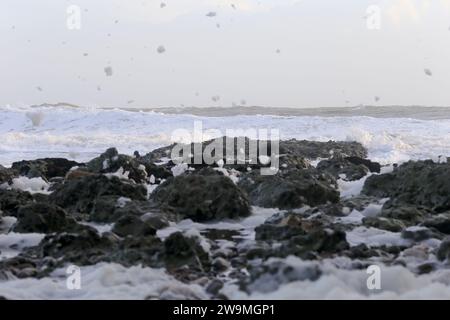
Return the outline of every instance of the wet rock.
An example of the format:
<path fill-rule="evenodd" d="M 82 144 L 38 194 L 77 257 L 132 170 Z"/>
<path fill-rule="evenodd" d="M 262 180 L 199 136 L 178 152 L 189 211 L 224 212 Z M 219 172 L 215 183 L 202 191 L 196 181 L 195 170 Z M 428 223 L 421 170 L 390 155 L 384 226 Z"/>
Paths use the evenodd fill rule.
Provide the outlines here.
<path fill-rule="evenodd" d="M 406 226 L 411 226 L 416 225 L 420 223 L 424 220 L 424 216 L 428 212 L 424 209 L 419 208 L 415 206 L 403 205 L 387 201 L 383 206 L 380 216 L 382 217 L 394 219 L 402 221 Z"/>
<path fill-rule="evenodd" d="M 0 268 L 3 272 L 11 274 L 15 277 L 20 278 L 26 278 L 32 276 L 36 276 L 38 273 L 38 266 L 36 262 L 32 259 L 25 257 L 17 256 L 12 258 L 0 261 Z"/>
<path fill-rule="evenodd" d="M 73 180 L 88 176 L 94 176 L 98 174 L 88 171 L 84 166 L 83 168 L 79 168 L 71 170 L 66 174 L 65 179 L 67 181 Z"/>
<path fill-rule="evenodd" d="M 43 158 L 45 159 L 40 159 L 28 161 L 24 160 L 25 161 L 16 162 L 12 164 L 12 169 L 19 173 L 19 175 L 24 176 L 31 178 L 41 177 L 44 179 L 49 180 L 56 177 L 64 177 L 68 173 L 71 168 L 78 166 L 82 166 L 82 164 L 62 158 Z"/>
<path fill-rule="evenodd" d="M 329 202 L 334 203 L 339 202 L 339 193 L 336 188 L 336 180 L 328 174 L 319 173 L 315 168 L 302 170 L 291 170 L 281 171 L 274 175 L 269 175 L 265 176 L 256 171 L 252 172 L 239 181 L 238 186 L 247 192 L 249 196 L 251 204 L 256 206 L 272 208 L 289 209 L 298 208 L 306 205 L 315 206 Z"/>
<path fill-rule="evenodd" d="M 59 265 L 69 262 L 73 263 L 79 266 L 88 265 L 92 265 L 102 261 L 109 261 L 106 258 L 113 247 L 113 243 L 105 237 L 100 236 L 97 231 L 91 228 L 87 228 L 77 233 L 69 233 L 51 234 L 46 236 L 37 247 L 30 248 L 26 252 L 32 256 L 41 258 L 51 257 L 57 260 Z M 53 266 L 55 269 L 57 266 Z"/>
<path fill-rule="evenodd" d="M 380 164 L 376 162 L 372 162 L 372 161 L 368 159 L 364 159 L 356 156 L 351 156 L 349 157 L 345 157 L 344 159 L 349 162 L 355 165 L 362 165 L 368 168 L 370 172 L 375 173 L 380 173 L 381 169 L 381 165 Z"/>
<path fill-rule="evenodd" d="M 417 267 L 417 271 L 419 275 L 431 273 L 432 271 L 436 270 L 436 266 L 437 267 L 435 263 L 434 263 L 427 262 L 422 264 Z"/>
<path fill-rule="evenodd" d="M 236 230 L 218 229 L 208 229 L 203 232 L 204 236 L 211 240 L 227 240 L 231 241 L 236 239 L 233 238 L 240 235 L 240 232 Z"/>
<path fill-rule="evenodd" d="M 155 236 L 147 235 L 148 236 L 134 237 L 127 237 L 122 241 L 119 242 L 110 254 L 106 257 L 107 261 L 116 262 L 128 267 L 135 265 L 142 265 L 154 268 L 161 268 L 165 266 L 164 259 L 164 248 L 160 239 Z"/>
<path fill-rule="evenodd" d="M 349 181 L 359 180 L 365 176 L 370 172 L 380 172 L 380 165 L 369 160 L 356 157 L 334 157 L 328 160 L 322 160 L 317 166 L 317 170 L 328 172 L 336 178 L 343 176 L 345 177 L 344 180 Z"/>
<path fill-rule="evenodd" d="M 165 252 L 164 251 L 165 258 L 164 258 L 168 268 L 179 268 L 186 265 L 195 267 L 203 271 L 209 269 L 210 265 L 209 256 L 207 252 L 205 252 L 198 242 L 197 238 L 191 237 L 185 237 L 181 232 L 177 232 L 170 235 L 164 242 L 164 246 Z"/>
<path fill-rule="evenodd" d="M 423 225 L 427 227 L 432 228 L 442 233 L 449 235 L 450 233 L 450 212 L 446 213 L 444 213 L 439 215 L 435 215 L 426 219 L 423 224 Z"/>
<path fill-rule="evenodd" d="M 380 204 L 380 200 L 375 197 L 366 196 L 362 195 L 358 195 L 350 198 L 341 199 L 340 203 L 343 207 L 347 214 L 354 210 L 354 209 L 361 212 L 365 210 L 366 208 L 372 204 Z"/>
<path fill-rule="evenodd" d="M 239 188 L 228 178 L 223 176 L 217 175 L 201 176 L 203 175 L 182 175 L 170 179 L 158 186 L 151 196 L 151 200 L 155 201 L 160 207 L 163 212 L 174 213 L 182 219 L 191 219 L 195 221 L 202 221 L 215 220 L 248 216 L 251 211 L 248 199 L 243 191 Z"/>
<path fill-rule="evenodd" d="M 329 158 L 333 156 L 351 157 L 366 158 L 367 156 L 367 149 L 357 142 L 337 142 L 333 141 L 323 142 L 312 141 L 291 139 L 286 141 L 280 141 L 280 154 L 289 154 L 310 159 L 323 158 Z"/>
<path fill-rule="evenodd" d="M 438 239 L 442 238 L 440 235 L 425 227 L 409 227 L 411 228 L 404 229 L 402 232 L 402 238 L 412 240 L 416 242 L 418 242 L 429 239 L 434 238 Z"/>
<path fill-rule="evenodd" d="M 443 261 L 447 259 L 448 261 L 450 258 L 450 237 L 446 237 L 442 242 L 438 250 L 436 255 L 438 259 L 438 260 Z"/>
<path fill-rule="evenodd" d="M 322 272 L 317 264 L 307 264 L 299 266 L 293 266 L 283 261 L 274 261 L 254 266 L 252 264 L 249 270 L 251 276 L 245 281 L 241 282 L 241 288 L 249 293 L 257 291 L 257 292 L 266 293 L 274 291 L 284 284 L 296 281 L 316 281 L 321 277 Z"/>
<path fill-rule="evenodd" d="M 222 272 L 226 270 L 230 267 L 230 263 L 225 259 L 221 257 L 216 257 L 212 262 L 212 266 L 215 272 Z"/>
<path fill-rule="evenodd" d="M 140 218 L 149 225 L 153 228 L 157 230 L 162 229 L 169 226 L 169 220 L 166 215 L 160 212 L 149 212 L 140 217 Z"/>
<path fill-rule="evenodd" d="M 405 225 L 402 221 L 396 219 L 381 217 L 367 217 L 362 219 L 363 225 L 364 225 L 368 227 L 372 227 L 393 232 L 399 232 L 403 230 L 406 226 Z"/>
<path fill-rule="evenodd" d="M 396 202 L 400 204 L 407 204 L 427 207 L 437 213 L 445 212 L 450 209 L 450 178 L 450 163 L 435 163 L 429 159 L 425 161 L 409 162 L 405 163 L 398 167 L 391 173 L 377 175 L 373 175 L 366 180 L 362 192 L 363 194 L 381 197 L 389 197 Z"/>
<path fill-rule="evenodd" d="M 45 203 L 35 203 L 26 205 L 19 208 L 17 216 L 18 222 L 14 225 L 13 230 L 20 233 L 46 233 L 81 230 L 81 228 L 72 217 L 69 217 L 63 209 L 57 206 Z"/>
<path fill-rule="evenodd" d="M 255 228 L 255 239 L 262 241 L 283 241 L 282 246 L 275 255 L 278 256 L 286 256 L 290 254 L 298 255 L 305 258 L 313 258 L 314 253 L 325 254 L 335 253 L 349 248 L 346 238 L 345 232 L 338 227 L 333 230 L 322 224 L 322 221 L 316 220 L 306 219 L 296 214 L 289 213 L 276 217 L 272 219 L 268 219 L 265 223 Z"/>
<path fill-rule="evenodd" d="M 223 288 L 224 284 L 221 280 L 215 279 L 213 279 L 208 285 L 205 290 L 209 293 L 213 295 L 217 295 L 222 288 Z"/>
<path fill-rule="evenodd" d="M 370 248 L 365 244 L 359 244 L 359 245 L 351 247 L 347 250 L 344 254 L 353 259 L 367 259 L 375 256 L 379 256 L 378 252 L 374 249 Z"/>
<path fill-rule="evenodd" d="M 178 155 L 175 151 L 174 156 L 193 168 L 198 169 L 210 166 L 217 167 L 217 162 L 222 161 L 224 169 L 233 169 L 240 172 L 246 172 L 249 170 L 257 170 L 263 167 L 275 166 L 281 170 L 300 169 L 306 169 L 312 167 L 307 159 L 314 159 L 319 157 L 328 158 L 334 155 L 364 158 L 367 154 L 367 150 L 360 144 L 356 142 L 336 142 L 332 141 L 326 142 L 299 141 L 294 139 L 286 141 L 279 141 L 279 149 L 274 149 L 270 141 L 258 140 L 252 140 L 248 138 L 240 137 L 223 137 L 199 143 L 193 143 L 185 145 L 173 145 L 157 149 L 140 158 L 140 161 L 149 162 L 156 162 L 161 161 L 165 162 L 164 167 L 171 168 L 176 164 L 170 160 L 174 149 L 180 151 Z M 208 154 L 214 163 L 208 165 L 205 161 L 204 154 Z M 277 164 L 272 164 L 270 160 L 271 155 L 276 156 L 280 159 Z M 368 160 L 361 159 L 359 162 L 363 162 L 367 164 L 372 163 Z M 373 170 L 375 165 L 369 167 Z M 263 161 L 264 157 L 269 161 Z"/>
<path fill-rule="evenodd" d="M 116 148 L 109 148 L 106 152 L 102 154 L 98 157 L 88 162 L 86 166 L 89 171 L 97 173 L 113 173 L 120 172 L 137 183 L 141 183 L 146 181 L 147 177 L 147 173 L 144 166 L 137 162 L 133 157 L 125 155 L 119 154 Z"/>
<path fill-rule="evenodd" d="M 36 195 L 32 195 L 28 192 L 17 190 L 12 190 L 0 189 L 0 207 L 5 215 L 17 216 L 17 212 L 20 206 L 26 205 L 26 204 L 34 202 Z"/>
<path fill-rule="evenodd" d="M 319 215 L 323 215 L 325 217 L 343 217 L 349 214 L 351 210 L 348 208 L 344 207 L 344 205 L 340 202 L 338 203 L 334 203 L 319 205 L 309 209 L 305 210 L 304 215 L 305 216 Z"/>
<path fill-rule="evenodd" d="M 91 216 L 92 220 L 100 222 L 109 221 L 108 217 L 111 216 L 115 209 L 119 198 L 124 197 L 134 200 L 142 201 L 146 200 L 146 189 L 142 185 L 138 185 L 122 181 L 116 177 L 107 177 L 103 175 L 97 175 L 93 176 L 85 176 L 78 179 L 71 180 L 58 187 L 49 197 L 51 202 L 67 210 L 69 213 L 77 215 L 86 215 Z"/>
<path fill-rule="evenodd" d="M 16 173 L 11 169 L 6 168 L 0 165 L 0 185 L 4 184 L 5 183 L 9 184 L 11 183 L 14 176 L 16 176 Z"/>
<path fill-rule="evenodd" d="M 138 237 L 141 236 L 156 235 L 156 230 L 151 225 L 141 220 L 140 218 L 133 215 L 125 215 L 118 219 L 113 228 L 112 231 L 113 232 L 121 237 L 132 236 Z"/>

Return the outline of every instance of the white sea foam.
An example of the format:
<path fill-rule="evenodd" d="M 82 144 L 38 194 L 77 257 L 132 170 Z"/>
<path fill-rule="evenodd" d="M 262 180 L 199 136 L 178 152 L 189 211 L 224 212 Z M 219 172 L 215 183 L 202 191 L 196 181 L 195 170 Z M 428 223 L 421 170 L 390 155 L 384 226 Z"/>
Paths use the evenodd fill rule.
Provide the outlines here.
<path fill-rule="evenodd" d="M 24 233 L 26 234 L 20 233 L 11 232 L 7 234 L 0 234 L 0 259 L 10 258 L 15 256 L 19 254 L 24 248 L 38 245 L 41 240 L 45 237 L 45 234 L 35 233 Z"/>
<path fill-rule="evenodd" d="M 32 194 L 37 193 L 49 194 L 50 192 L 48 190 L 50 185 L 40 177 L 36 178 L 30 178 L 23 176 L 13 179 L 11 185 L 5 184 L 1 184 L 0 189 L 15 189 L 25 191 L 27 191 Z"/>
<path fill-rule="evenodd" d="M 206 299 L 207 295 L 199 285 L 187 285 L 173 278 L 162 269 L 145 268 L 138 266 L 127 268 L 117 264 L 108 264 L 102 263 L 97 265 L 81 268 L 81 290 L 68 290 L 66 284 L 67 276 L 65 268 L 56 270 L 50 277 L 39 279 L 28 278 L 24 279 L 18 279 L 0 282 L 1 295 L 8 299 L 123 299 Z"/>

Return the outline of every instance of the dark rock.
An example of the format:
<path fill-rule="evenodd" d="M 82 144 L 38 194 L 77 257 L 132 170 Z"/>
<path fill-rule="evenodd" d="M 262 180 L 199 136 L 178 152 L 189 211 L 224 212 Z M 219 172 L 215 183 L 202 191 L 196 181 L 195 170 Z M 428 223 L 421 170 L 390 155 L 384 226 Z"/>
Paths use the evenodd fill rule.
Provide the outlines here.
<path fill-rule="evenodd" d="M 438 259 L 438 260 L 442 261 L 450 259 L 450 237 L 446 237 L 442 242 L 438 250 L 436 255 Z"/>
<path fill-rule="evenodd" d="M 146 188 L 141 185 L 134 184 L 125 182 L 116 177 L 107 177 L 103 175 L 96 175 L 94 176 L 86 176 L 76 179 L 67 181 L 56 189 L 49 197 L 50 201 L 67 210 L 72 214 L 86 214 L 91 216 L 92 221 L 96 221 L 100 222 L 109 221 L 117 205 L 117 199 L 124 197 L 134 200 L 142 201 L 146 200 Z"/>
<path fill-rule="evenodd" d="M 450 213 L 443 213 L 445 214 L 436 215 L 432 217 L 428 218 L 424 221 L 423 225 L 427 227 L 432 228 L 442 233 L 449 235 L 450 233 Z"/>
<path fill-rule="evenodd" d="M 333 141 L 323 142 L 312 141 L 291 139 L 286 141 L 280 141 L 280 154 L 289 154 L 310 159 L 323 158 L 329 158 L 333 156 L 352 157 L 367 158 L 367 150 L 359 142 L 337 142 Z"/>
<path fill-rule="evenodd" d="M 221 257 L 216 257 L 212 262 L 212 266 L 215 272 L 222 272 L 226 270 L 230 267 L 230 263 L 228 261 Z"/>
<path fill-rule="evenodd" d="M 347 214 L 354 210 L 354 209 L 361 212 L 365 209 L 370 205 L 375 203 L 379 203 L 379 199 L 372 197 L 362 195 L 358 195 L 350 198 L 341 199 L 340 204 L 344 207 L 348 208 L 349 212 Z"/>
<path fill-rule="evenodd" d="M 129 235 L 138 237 L 142 236 L 155 235 L 157 231 L 151 225 L 143 221 L 139 218 L 133 215 L 125 215 L 118 219 L 114 226 L 112 231 L 119 236 L 124 237 Z"/>
<path fill-rule="evenodd" d="M 34 202 L 37 195 L 32 195 L 28 192 L 17 190 L 12 190 L 0 189 L 0 207 L 5 215 L 17 216 L 17 212 L 20 206 L 22 206 Z"/>
<path fill-rule="evenodd" d="M 0 165 L 0 185 L 1 185 L 5 183 L 10 184 L 12 183 L 12 179 L 16 176 L 16 173 L 11 169 L 6 168 Z"/>
<path fill-rule="evenodd" d="M 236 230 L 218 229 L 208 229 L 203 232 L 204 236 L 211 240 L 227 240 L 231 241 L 236 239 L 233 238 L 240 235 L 240 232 Z"/>
<path fill-rule="evenodd" d="M 371 170 L 376 170 L 380 171 L 380 167 L 379 164 L 372 163 L 370 160 L 363 159 L 355 157 L 347 157 L 345 158 L 336 156 L 328 160 L 322 160 L 317 166 L 317 170 L 327 172 L 337 178 L 343 175 L 345 176 L 344 180 L 349 181 L 359 180 L 368 174 Z"/>
<path fill-rule="evenodd" d="M 210 266 L 209 256 L 199 244 L 197 239 L 192 237 L 186 237 L 179 232 L 171 234 L 164 242 L 165 256 L 165 261 L 168 268 L 179 268 L 186 265 L 193 266 L 202 270 L 207 270 Z"/>
<path fill-rule="evenodd" d="M 419 275 L 426 274 L 430 273 L 436 269 L 436 265 L 435 263 L 431 263 L 427 262 L 422 264 L 417 267 L 417 271 Z"/>
<path fill-rule="evenodd" d="M 206 288 L 206 292 L 207 292 L 213 295 L 217 295 L 224 285 L 222 281 L 218 279 L 213 279 L 208 285 Z"/>
<path fill-rule="evenodd" d="M 281 171 L 274 175 L 261 175 L 258 171 L 253 171 L 238 182 L 239 187 L 246 191 L 248 194 L 252 205 L 263 207 L 286 209 L 298 208 L 306 205 L 315 206 L 329 202 L 334 203 L 339 202 L 339 193 L 336 188 L 336 180 L 328 174 L 319 173 L 315 168 L 301 170 L 291 170 Z"/>
<path fill-rule="evenodd" d="M 322 273 L 318 265 L 307 265 L 300 267 L 294 267 L 282 261 L 274 261 L 272 262 L 268 262 L 264 264 L 251 265 L 249 270 L 250 274 L 249 278 L 241 282 L 240 287 L 247 292 L 251 292 L 258 291 L 256 292 L 266 293 L 274 291 L 284 284 L 296 281 L 316 281 L 321 277 Z"/>
<path fill-rule="evenodd" d="M 412 241 L 418 242 L 429 239 L 434 238 L 438 239 L 442 238 L 440 235 L 425 227 L 411 227 L 413 228 L 409 228 L 402 231 L 402 237 L 405 239 L 414 240 Z"/>
<path fill-rule="evenodd" d="M 352 259 L 367 259 L 379 255 L 377 251 L 368 247 L 366 244 L 359 244 L 359 245 L 351 247 L 349 249 L 345 254 Z"/>
<path fill-rule="evenodd" d="M 400 220 L 407 226 L 411 226 L 416 225 L 420 223 L 424 220 L 424 215 L 428 212 L 415 206 L 403 205 L 395 203 L 388 201 L 383 205 L 382 210 L 380 214 L 381 217 L 390 218 Z"/>
<path fill-rule="evenodd" d="M 359 157 L 353 156 L 349 156 L 351 157 L 345 157 L 344 159 L 349 162 L 355 165 L 363 165 L 368 168 L 370 172 L 375 173 L 380 173 L 381 169 L 381 165 L 380 164 L 376 162 L 372 162 L 372 161 L 368 159 L 364 159 Z"/>
<path fill-rule="evenodd" d="M 311 167 L 305 158 L 313 159 L 320 158 L 328 158 L 334 155 L 365 158 L 367 155 L 367 151 L 360 143 L 354 142 L 336 142 L 332 141 L 326 142 L 300 141 L 294 139 L 286 141 L 279 141 L 279 150 L 273 150 L 270 141 L 257 140 L 241 137 L 223 137 L 211 140 L 200 143 L 194 143 L 184 146 L 187 154 L 175 155 L 195 168 L 207 166 L 199 154 L 200 151 L 203 155 L 206 149 L 217 162 L 220 159 L 224 160 L 225 167 L 245 172 L 249 166 L 253 169 L 270 166 L 270 163 L 261 163 L 259 155 L 268 156 L 274 155 L 280 156 L 280 169 L 291 168 L 303 169 Z M 155 162 L 170 158 L 175 144 L 157 149 L 140 158 L 140 161 Z M 258 156 L 257 159 L 251 159 L 250 154 L 250 148 L 254 148 Z M 198 158 L 202 159 L 201 163 L 196 163 L 192 160 L 196 154 Z M 226 150 L 227 145 L 234 146 L 232 150 Z M 224 147 L 219 155 L 220 150 L 218 142 Z M 175 164 L 172 162 L 167 166 L 171 167 Z M 235 161 L 240 158 L 241 164 Z M 213 148 L 217 145 L 217 151 Z M 183 145 L 176 145 L 180 147 Z"/>
<path fill-rule="evenodd" d="M 16 162 L 12 164 L 12 169 L 18 172 L 22 176 L 27 176 L 28 178 L 32 178 L 41 177 L 47 180 L 47 181 L 55 177 L 64 177 L 70 169 L 77 166 L 81 166 L 82 164 L 62 158 L 45 158 L 29 161 L 23 160 L 25 161 Z"/>
<path fill-rule="evenodd" d="M 51 257 L 57 259 L 60 263 L 69 262 L 76 264 L 80 266 L 87 265 L 92 265 L 102 261 L 109 261 L 105 258 L 113 249 L 113 243 L 105 237 L 100 236 L 93 228 L 87 228 L 78 233 L 66 233 L 47 235 L 41 242 L 38 247 L 31 248 L 30 251 L 34 252 L 37 257 Z"/>
<path fill-rule="evenodd" d="M 405 225 L 402 221 L 396 219 L 381 217 L 365 217 L 362 221 L 365 226 L 369 227 L 373 227 L 378 229 L 387 230 L 393 232 L 399 232 L 403 230 L 406 226 Z"/>
<path fill-rule="evenodd" d="M 38 266 L 36 262 L 32 259 L 25 257 L 19 255 L 15 257 L 8 259 L 0 261 L 0 270 L 9 273 L 18 278 L 25 278 L 31 276 L 36 276 L 38 272 Z"/>
<path fill-rule="evenodd" d="M 450 209 L 450 172 L 450 163 L 435 163 L 429 159 L 425 161 L 409 162 L 403 164 L 397 168 L 391 173 L 370 176 L 366 181 L 363 188 L 362 193 L 368 195 L 384 198 L 389 197 L 394 201 L 400 204 L 407 204 L 427 207 L 437 213 L 445 212 Z"/>
<path fill-rule="evenodd" d="M 75 220 L 71 217 L 67 216 L 66 212 L 61 208 L 57 206 L 45 203 L 35 203 L 26 205 L 19 208 L 17 216 L 18 222 L 14 225 L 13 230 L 20 233 L 45 233 L 69 231 L 79 230 L 81 226 L 77 224 Z"/>
<path fill-rule="evenodd" d="M 98 157 L 88 162 L 86 166 L 89 171 L 96 173 L 114 173 L 122 170 L 128 174 L 128 178 L 131 179 L 137 183 L 141 183 L 147 181 L 147 173 L 144 166 L 143 166 L 134 158 L 130 156 L 119 154 L 116 148 L 109 148 L 106 152 L 102 154 Z"/>
<path fill-rule="evenodd" d="M 157 230 L 162 229 L 169 226 L 169 220 L 168 220 L 166 215 L 162 213 L 159 213 L 149 212 L 139 218 L 143 219 L 142 220 L 152 227 Z"/>
<path fill-rule="evenodd" d="M 274 255 L 285 256 L 293 254 L 309 259 L 314 252 L 321 254 L 327 254 L 339 252 L 349 248 L 346 238 L 346 233 L 338 228 L 333 230 L 322 224 L 321 220 L 316 220 L 306 219 L 296 214 L 288 213 L 268 220 L 263 224 L 255 228 L 256 233 L 255 238 L 260 241 L 283 241 L 282 249 L 277 250 Z"/>
<path fill-rule="evenodd" d="M 219 220 L 221 219 L 242 217 L 250 215 L 250 208 L 248 200 L 244 192 L 240 189 L 228 178 L 223 176 L 217 175 L 201 176 L 203 175 L 183 175 L 169 179 L 157 187 L 151 195 L 151 199 L 160 205 L 161 211 L 177 214 L 181 219 L 188 218 L 197 221 Z"/>

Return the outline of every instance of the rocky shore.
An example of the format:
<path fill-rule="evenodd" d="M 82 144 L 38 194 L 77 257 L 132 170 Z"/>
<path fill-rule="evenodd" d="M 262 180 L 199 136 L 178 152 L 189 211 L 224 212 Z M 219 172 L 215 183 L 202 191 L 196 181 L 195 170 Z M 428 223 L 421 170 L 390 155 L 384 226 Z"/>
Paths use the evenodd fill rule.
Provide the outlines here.
<path fill-rule="evenodd" d="M 54 272 L 69 265 L 90 266 L 112 263 L 128 268 L 136 267 L 159 268 L 183 284 L 199 286 L 205 292 L 203 297 L 186 295 L 185 298 L 230 299 L 230 285 L 244 295 L 269 294 L 283 285 L 299 281 L 317 281 L 326 276 L 330 265 L 337 270 L 366 270 L 369 265 L 401 266 L 416 276 L 437 273 L 450 268 L 450 162 L 443 156 L 439 161 L 425 160 L 383 166 L 367 158 L 367 150 L 357 142 L 323 142 L 289 140 L 280 142 L 279 171 L 274 175 L 261 175 L 260 170 L 270 163 L 227 164 L 226 160 L 213 164 L 176 164 L 169 159 L 171 146 L 158 149 L 142 156 L 137 151 L 133 156 L 120 154 L 113 148 L 86 163 L 54 158 L 15 162 L 10 168 L 0 167 L 0 286 L 17 279 L 44 279 L 52 276 Z M 292 263 L 293 256 L 307 263 Z M 160 295 L 142 298 L 174 298 Z M 0 291 L 5 299 L 14 298 Z M 443 285 L 450 286 L 450 280 L 442 281 Z M 204 142 L 201 150 L 210 143 Z"/>

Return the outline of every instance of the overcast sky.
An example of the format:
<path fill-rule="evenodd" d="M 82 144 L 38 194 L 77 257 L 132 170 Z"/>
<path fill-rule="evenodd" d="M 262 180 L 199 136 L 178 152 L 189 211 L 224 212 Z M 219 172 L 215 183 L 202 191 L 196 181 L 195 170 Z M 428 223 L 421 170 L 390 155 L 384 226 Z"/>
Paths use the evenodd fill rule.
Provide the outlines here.
<path fill-rule="evenodd" d="M 450 106 L 450 0 L 235 0 L 57 0 L 2 0 L 0 14 L 0 106 L 64 102 L 90 106 L 132 106 L 137 107 L 178 106 L 229 106 L 233 104 L 292 107 L 318 107 L 351 106 L 362 104 L 385 105 L 433 105 Z M 67 23 L 73 27 L 74 11 L 66 12 L 72 4 L 81 9 L 81 29 L 69 29 Z M 371 4 L 380 7 L 380 29 L 374 29 L 374 15 L 366 11 Z"/>

